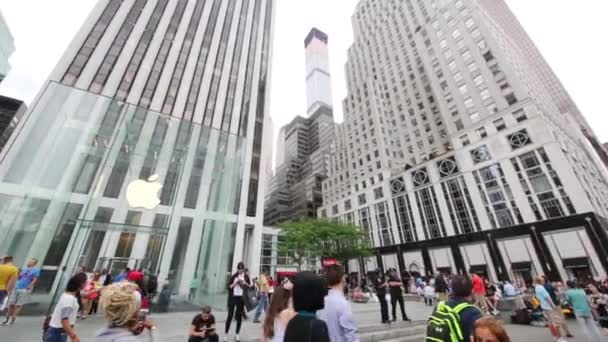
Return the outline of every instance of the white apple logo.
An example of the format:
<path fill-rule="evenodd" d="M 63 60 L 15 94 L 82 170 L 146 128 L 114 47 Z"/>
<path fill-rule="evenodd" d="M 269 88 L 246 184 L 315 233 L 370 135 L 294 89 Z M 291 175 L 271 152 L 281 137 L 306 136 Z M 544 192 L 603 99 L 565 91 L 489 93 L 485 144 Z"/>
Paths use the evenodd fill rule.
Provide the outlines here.
<path fill-rule="evenodd" d="M 160 204 L 160 200 L 158 196 L 159 192 L 162 186 L 156 173 L 148 178 L 148 181 L 138 179 L 133 181 L 127 186 L 126 195 L 127 201 L 130 207 L 135 208 L 141 208 L 149 210 L 156 208 Z"/>

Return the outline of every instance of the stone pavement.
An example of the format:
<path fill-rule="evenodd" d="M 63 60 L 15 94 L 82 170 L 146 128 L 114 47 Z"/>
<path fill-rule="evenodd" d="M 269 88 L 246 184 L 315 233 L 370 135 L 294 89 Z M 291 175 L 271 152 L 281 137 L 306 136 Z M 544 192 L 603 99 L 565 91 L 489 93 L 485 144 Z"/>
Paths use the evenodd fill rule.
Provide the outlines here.
<path fill-rule="evenodd" d="M 390 328 L 378 325 L 379 318 L 379 304 L 375 303 L 361 304 L 352 303 L 355 319 L 362 331 L 367 331 L 369 336 L 373 330 L 380 334 L 379 326 L 382 331 L 394 330 L 397 336 L 402 332 L 409 334 L 410 338 L 377 338 L 367 337 L 366 341 L 422 341 L 423 333 L 420 326 L 428 317 L 431 309 L 418 302 L 406 301 L 406 310 L 410 318 L 414 320 L 414 326 L 401 323 L 394 325 Z M 187 341 L 188 331 L 191 320 L 195 313 L 187 312 L 185 313 L 152 314 L 152 318 L 158 327 L 154 341 Z M 43 318 L 39 317 L 20 317 L 12 327 L 0 327 L 0 341 L 14 341 L 25 342 L 41 340 L 41 329 Z M 548 329 L 516 325 L 506 325 L 513 341 L 551 341 Z M 102 317 L 98 316 L 78 322 L 76 328 L 82 341 L 92 341 L 94 334 L 104 323 Z M 240 336 L 242 341 L 258 341 L 261 334 L 261 325 L 251 322 L 254 312 L 250 312 L 248 321 L 244 321 Z M 218 330 L 223 333 L 226 312 L 215 312 Z M 570 321 L 571 328 L 576 337 L 569 341 L 584 341 L 574 321 Z M 139 339 L 144 342 L 151 340 L 149 336 L 144 336 Z"/>

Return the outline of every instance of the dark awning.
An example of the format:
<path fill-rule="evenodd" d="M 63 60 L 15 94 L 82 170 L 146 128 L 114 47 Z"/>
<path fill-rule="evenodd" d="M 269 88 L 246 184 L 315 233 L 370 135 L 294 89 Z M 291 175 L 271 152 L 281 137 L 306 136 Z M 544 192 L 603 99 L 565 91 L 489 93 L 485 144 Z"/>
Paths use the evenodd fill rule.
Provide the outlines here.
<path fill-rule="evenodd" d="M 565 268 L 578 268 L 589 267 L 589 259 L 586 257 L 579 257 L 577 258 L 573 258 L 563 259 L 563 264 Z"/>
<path fill-rule="evenodd" d="M 482 274 L 486 274 L 488 270 L 488 269 L 487 265 L 471 265 L 470 268 L 471 273 L 475 273 L 477 274 L 481 273 Z"/>
<path fill-rule="evenodd" d="M 531 267 L 531 263 L 530 261 L 527 261 L 523 262 L 515 262 L 511 263 L 511 269 L 514 271 L 527 271 L 532 269 Z"/>

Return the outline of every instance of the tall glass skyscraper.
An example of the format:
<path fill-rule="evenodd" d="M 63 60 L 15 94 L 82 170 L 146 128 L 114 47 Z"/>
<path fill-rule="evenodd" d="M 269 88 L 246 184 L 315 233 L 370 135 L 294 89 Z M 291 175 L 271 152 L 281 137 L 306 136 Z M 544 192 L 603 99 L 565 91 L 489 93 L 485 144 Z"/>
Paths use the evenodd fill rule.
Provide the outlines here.
<path fill-rule="evenodd" d="M 187 296 L 192 280 L 201 282 L 196 298 L 202 302 L 223 305 L 227 274 L 238 261 L 244 260 L 254 274 L 259 267 L 262 228 L 264 169 L 271 156 L 262 147 L 268 113 L 267 104 L 274 1 L 206 0 L 101 0 L 97 4 L 56 66 L 0 156 L 0 212 L 2 216 L 0 254 L 13 255 L 20 263 L 30 256 L 41 260 L 43 272 L 39 289 L 42 303 L 46 302 L 76 265 L 116 272 L 125 267 L 146 269 L 171 285 L 178 294 Z"/>

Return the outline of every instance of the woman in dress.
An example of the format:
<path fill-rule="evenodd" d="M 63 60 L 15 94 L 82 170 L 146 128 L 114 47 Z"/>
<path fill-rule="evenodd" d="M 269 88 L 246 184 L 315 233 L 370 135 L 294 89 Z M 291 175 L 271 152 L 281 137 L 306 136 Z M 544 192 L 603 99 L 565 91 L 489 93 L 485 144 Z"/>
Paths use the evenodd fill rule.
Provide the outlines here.
<path fill-rule="evenodd" d="M 262 342 L 283 342 L 286 327 L 288 323 L 296 314 L 290 304 L 292 284 L 289 283 L 284 286 L 280 286 L 275 289 L 275 294 L 272 299 L 268 310 L 266 316 L 263 327 L 263 333 Z"/>
<path fill-rule="evenodd" d="M 100 273 L 95 271 L 87 282 L 84 288 L 80 294 L 83 307 L 81 308 L 82 314 L 82 319 L 86 319 L 91 310 L 93 302 L 98 298 L 101 287 L 100 278 Z"/>

